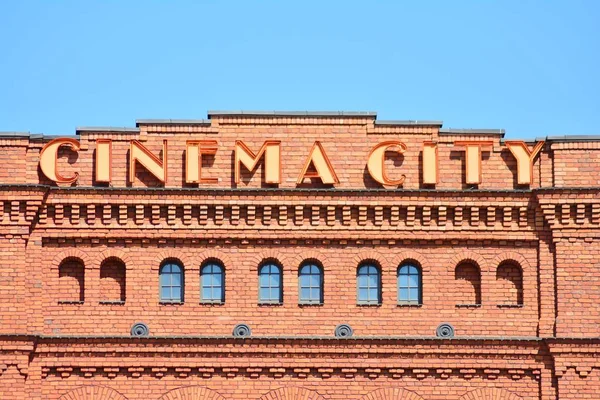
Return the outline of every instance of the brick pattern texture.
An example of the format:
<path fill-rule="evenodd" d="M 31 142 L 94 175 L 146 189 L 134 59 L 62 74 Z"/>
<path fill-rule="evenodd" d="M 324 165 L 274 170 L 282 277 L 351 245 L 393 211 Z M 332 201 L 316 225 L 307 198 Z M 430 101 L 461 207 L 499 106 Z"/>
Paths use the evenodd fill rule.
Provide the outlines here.
<path fill-rule="evenodd" d="M 63 176 L 79 172 L 79 180 L 68 187 L 52 183 L 38 170 L 39 153 L 47 140 L 14 136 L 0 137 L 0 226 L 0 399 L 69 400 L 506 400 L 599 399 L 600 380 L 600 141 L 548 141 L 535 161 L 532 185 L 517 185 L 517 162 L 495 133 L 484 132 L 440 133 L 438 125 L 378 124 L 370 116 L 306 116 L 214 115 L 209 122 L 142 122 L 137 130 L 81 130 L 79 154 L 61 148 L 57 165 Z M 240 185 L 233 178 L 235 139 L 257 152 L 265 140 L 281 140 L 282 180 L 280 185 L 264 184 L 262 161 L 254 172 L 242 169 Z M 162 140 L 168 140 L 168 177 L 164 185 L 139 164 L 133 182 L 127 182 L 129 141 L 136 139 L 161 158 Z M 369 176 L 365 162 L 373 145 L 399 139 L 408 146 L 404 155 L 389 154 L 384 163 L 390 178 L 406 177 L 401 190 L 385 190 Z M 188 185 L 184 176 L 186 140 L 218 140 L 218 154 L 203 158 L 202 176 L 219 179 L 212 185 Z M 312 144 L 320 140 L 341 183 L 332 188 L 314 178 L 295 184 Z M 323 268 L 323 303 L 304 304 L 301 300 L 299 269 L 307 260 Z M 465 184 L 465 152 L 454 141 L 493 141 L 482 153 L 482 183 L 476 186 Z M 207 302 L 202 296 L 201 267 L 210 261 L 224 267 L 224 301 Z M 261 303 L 259 268 L 268 261 L 281 267 L 282 302 Z M 166 302 L 160 298 L 160 268 L 167 260 L 182 268 L 182 300 Z M 358 301 L 357 270 L 364 262 L 377 267 L 379 303 L 362 304 Z M 399 301 L 399 268 L 409 262 L 421 273 L 421 303 Z M 112 139 L 112 184 L 94 182 L 96 140 Z M 422 142 L 438 142 L 439 182 L 431 187 L 421 184 Z M 455 338 L 437 338 L 435 329 L 444 322 L 454 326 Z M 333 333 L 339 324 L 350 324 L 355 336 L 337 339 Z M 252 328 L 250 338 L 233 338 L 233 328 L 242 323 Z M 132 337 L 131 330 L 136 322 L 148 325 L 149 336 Z"/>

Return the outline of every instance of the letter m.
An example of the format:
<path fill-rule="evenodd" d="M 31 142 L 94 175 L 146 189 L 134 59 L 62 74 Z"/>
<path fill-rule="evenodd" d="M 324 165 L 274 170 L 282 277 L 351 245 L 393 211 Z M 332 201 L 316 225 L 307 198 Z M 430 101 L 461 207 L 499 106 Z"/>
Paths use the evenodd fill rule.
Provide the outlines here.
<path fill-rule="evenodd" d="M 244 165 L 248 171 L 254 171 L 264 154 L 264 169 L 265 183 L 274 184 L 280 183 L 281 177 L 280 141 L 271 140 L 265 141 L 260 149 L 256 154 L 249 149 L 242 141 L 237 140 L 235 144 L 235 183 L 240 184 L 240 165 Z"/>

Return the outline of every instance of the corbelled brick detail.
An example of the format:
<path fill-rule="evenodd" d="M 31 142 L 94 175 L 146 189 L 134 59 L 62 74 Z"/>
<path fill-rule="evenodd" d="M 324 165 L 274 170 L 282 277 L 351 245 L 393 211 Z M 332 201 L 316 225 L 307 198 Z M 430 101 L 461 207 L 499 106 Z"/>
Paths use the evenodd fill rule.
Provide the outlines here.
<path fill-rule="evenodd" d="M 137 130 L 84 129 L 79 132 L 80 150 L 77 158 L 66 148 L 59 149 L 58 169 L 67 176 L 77 171 L 81 176 L 74 185 L 54 184 L 39 172 L 39 154 L 47 139 L 0 136 L 0 255 L 0 399 L 71 400 L 510 400 L 596 399 L 600 390 L 600 177 L 600 140 L 548 140 L 535 161 L 532 185 L 518 185 L 516 161 L 496 131 L 441 131 L 438 123 L 380 123 L 371 115 L 232 115 L 215 113 L 208 122 L 140 122 Z M 232 157 L 236 139 L 256 152 L 266 140 L 281 140 L 281 184 L 263 183 L 263 160 L 255 171 L 241 170 L 241 183 L 234 183 Z M 401 188 L 384 188 L 367 173 L 366 160 L 373 145 L 399 139 L 408 147 L 401 158 L 391 156 L 383 162 L 391 178 L 406 176 Z M 127 180 L 129 140 L 138 140 L 160 159 L 163 140 L 168 140 L 168 175 L 164 185 L 139 164 L 132 183 Z M 314 179 L 295 184 L 313 142 L 320 141 L 340 181 L 333 188 Z M 203 176 L 218 179 L 211 185 L 185 183 L 186 140 L 217 140 L 218 153 L 203 158 Z M 281 265 L 283 303 L 259 302 L 259 266 L 269 260 Z M 161 302 L 159 268 L 168 259 L 183 266 L 183 302 Z M 492 141 L 482 156 L 482 184 L 465 184 L 465 152 L 453 145 L 457 141 Z M 201 267 L 212 260 L 224 267 L 225 302 L 202 301 Z M 323 303 L 301 302 L 299 267 L 309 260 L 323 271 Z M 422 302 L 399 302 L 398 268 L 409 262 L 422 271 Z M 379 303 L 358 303 L 357 270 L 365 262 L 373 263 L 380 271 Z M 112 139 L 112 184 L 94 182 L 94 158 L 98 139 Z M 421 184 L 422 142 L 438 144 L 439 182 L 433 186 Z M 437 327 L 444 323 L 453 325 L 455 338 L 436 338 Z M 349 324 L 355 335 L 336 339 L 334 332 L 339 324 Z M 251 337 L 233 338 L 237 324 L 248 324 Z M 133 324 L 147 323 L 149 335 L 132 337 Z"/>

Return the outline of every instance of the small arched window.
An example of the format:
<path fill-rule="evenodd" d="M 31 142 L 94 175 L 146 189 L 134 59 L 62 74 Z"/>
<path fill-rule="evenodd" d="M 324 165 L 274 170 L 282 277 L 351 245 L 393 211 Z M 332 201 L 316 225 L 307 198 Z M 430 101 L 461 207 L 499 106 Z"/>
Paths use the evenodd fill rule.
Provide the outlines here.
<path fill-rule="evenodd" d="M 479 266 L 466 260 L 458 265 L 455 270 L 455 281 L 456 283 L 455 292 L 459 300 L 458 306 L 481 306 L 481 275 Z"/>
<path fill-rule="evenodd" d="M 398 268 L 397 275 L 397 298 L 398 304 L 417 305 L 422 304 L 422 283 L 421 268 L 413 263 L 405 263 Z"/>
<path fill-rule="evenodd" d="M 121 303 L 125 302 L 126 292 L 126 268 L 124 263 L 116 258 L 112 257 L 103 261 L 100 268 L 100 281 L 101 303 Z"/>
<path fill-rule="evenodd" d="M 281 267 L 273 262 L 270 262 L 263 265 L 259 269 L 259 303 L 282 303 L 282 276 Z"/>
<path fill-rule="evenodd" d="M 523 306 L 523 275 L 521 267 L 516 262 L 506 261 L 499 265 L 496 272 L 496 277 L 497 287 L 496 291 L 500 297 L 498 305 L 500 307 Z"/>
<path fill-rule="evenodd" d="M 375 265 L 371 263 L 360 265 L 357 271 L 357 300 L 358 304 L 381 304 L 381 278 L 380 269 Z"/>
<path fill-rule="evenodd" d="M 183 267 L 177 263 L 172 261 L 169 261 L 162 265 L 159 271 L 160 285 L 160 302 L 183 302 L 184 282 Z"/>
<path fill-rule="evenodd" d="M 304 304 L 319 304 L 323 303 L 323 271 L 321 267 L 312 262 L 309 262 L 302 265 L 299 270 L 299 303 Z"/>
<path fill-rule="evenodd" d="M 201 270 L 201 301 L 209 303 L 223 303 L 225 298 L 225 293 L 224 270 L 223 266 L 216 262 L 209 262 L 204 265 Z"/>
<path fill-rule="evenodd" d="M 59 303 L 83 303 L 84 299 L 84 276 L 85 270 L 82 260 L 74 258 L 68 258 L 59 265 Z"/>

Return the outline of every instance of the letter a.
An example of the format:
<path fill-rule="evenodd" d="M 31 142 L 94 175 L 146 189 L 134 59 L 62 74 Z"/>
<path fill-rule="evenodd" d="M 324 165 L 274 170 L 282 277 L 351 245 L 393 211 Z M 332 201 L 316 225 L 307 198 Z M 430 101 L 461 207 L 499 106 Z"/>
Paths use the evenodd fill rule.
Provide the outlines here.
<path fill-rule="evenodd" d="M 336 184 L 340 182 L 328 157 L 327 156 L 320 142 L 316 141 L 313 146 L 297 180 L 297 184 L 301 184 L 305 178 L 320 178 L 323 184 Z M 317 172 L 306 172 L 312 163 L 316 171 Z"/>

